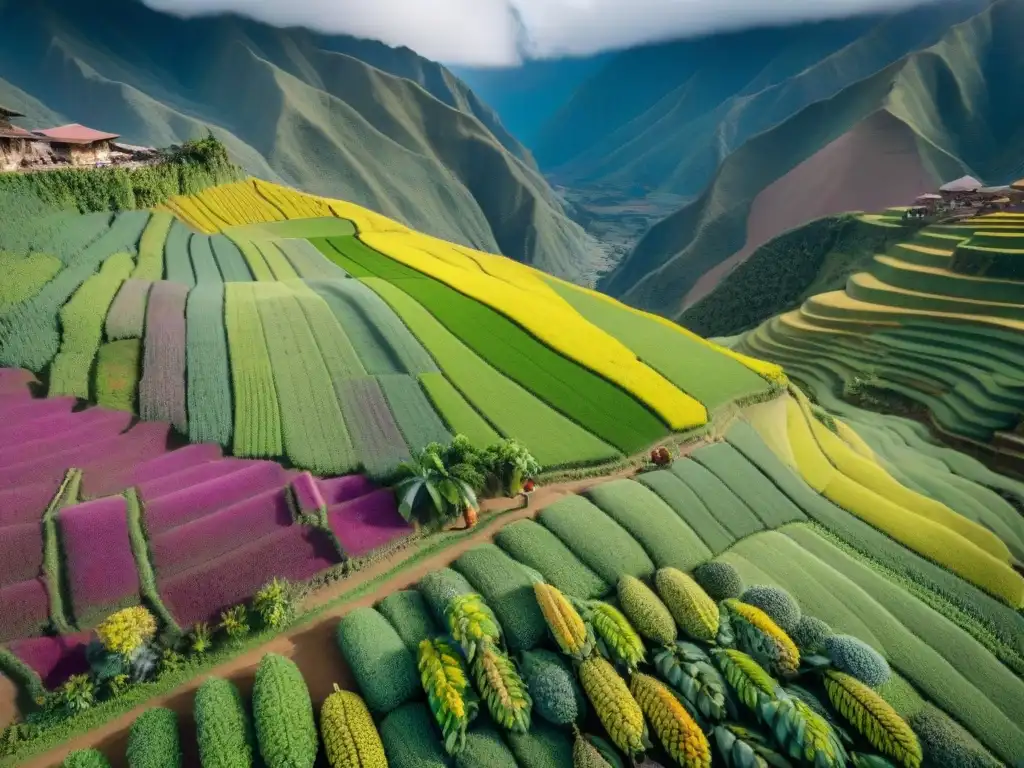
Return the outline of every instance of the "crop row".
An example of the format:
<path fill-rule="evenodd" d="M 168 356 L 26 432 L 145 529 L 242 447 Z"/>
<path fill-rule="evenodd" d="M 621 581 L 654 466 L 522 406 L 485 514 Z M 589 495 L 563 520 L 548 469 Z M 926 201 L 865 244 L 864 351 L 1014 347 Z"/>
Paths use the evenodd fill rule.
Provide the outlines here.
<path fill-rule="evenodd" d="M 220 283 L 201 284 L 189 292 L 186 307 L 186 350 L 187 396 L 189 438 L 194 442 L 213 442 L 228 446 L 232 436 L 233 409 L 224 307 L 224 285 Z"/>
<path fill-rule="evenodd" d="M 139 385 L 139 413 L 143 419 L 170 422 L 183 434 L 188 434 L 188 427 L 185 390 L 186 380 L 186 303 L 189 291 L 187 287 L 179 283 L 162 281 L 155 284 L 151 290 L 146 315 L 146 335 L 143 353 L 142 376 Z"/>

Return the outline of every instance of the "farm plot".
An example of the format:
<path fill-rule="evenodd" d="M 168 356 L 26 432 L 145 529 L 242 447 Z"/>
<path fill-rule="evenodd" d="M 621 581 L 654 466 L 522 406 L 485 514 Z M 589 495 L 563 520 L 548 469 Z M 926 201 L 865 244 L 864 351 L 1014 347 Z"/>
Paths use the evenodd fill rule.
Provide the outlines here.
<path fill-rule="evenodd" d="M 297 279 L 298 276 L 294 269 L 273 240 L 253 241 L 254 246 L 259 250 L 272 274 L 274 279 L 279 281 Z"/>
<path fill-rule="evenodd" d="M 725 550 L 736 541 L 736 537 L 712 514 L 704 503 L 692 489 L 675 474 L 667 469 L 643 473 L 637 477 L 637 481 L 658 495 L 694 531 L 698 534 L 713 555 Z"/>
<path fill-rule="evenodd" d="M 326 258 L 308 239 L 289 238 L 275 241 L 299 277 L 306 279 L 342 279 L 348 276 L 343 268 Z M 326 220 L 328 221 L 349 224 L 336 219 Z M 294 222 L 298 224 L 307 222 Z"/>
<path fill-rule="evenodd" d="M 136 412 L 136 407 L 141 351 L 141 341 L 137 339 L 126 339 L 106 343 L 100 346 L 97 356 L 97 363 L 94 388 L 97 404 L 104 407 L 123 411 Z"/>
<path fill-rule="evenodd" d="M 390 409 L 407 444 L 412 452 L 418 452 L 431 442 L 446 444 L 454 437 L 447 429 L 421 388 L 418 380 L 412 376 L 400 374 L 393 374 L 376 377 Z"/>
<path fill-rule="evenodd" d="M 871 265 L 871 273 L 882 282 L 895 287 L 969 300 L 986 301 L 1014 304 L 1024 304 L 1024 284 L 1015 281 L 981 278 L 953 272 L 946 268 L 906 263 L 888 256 L 877 255 Z"/>
<path fill-rule="evenodd" d="M 153 213 L 140 238 L 138 260 L 131 277 L 137 280 L 157 281 L 164 278 L 164 261 L 165 245 L 170 231 L 175 220 L 172 214 L 158 211 Z"/>
<path fill-rule="evenodd" d="M 341 255 L 343 265 L 354 263 L 395 285 L 424 307 L 452 333 L 486 362 L 586 429 L 627 454 L 644 449 L 667 433 L 666 428 L 652 412 L 622 389 L 548 346 L 498 311 L 416 270 L 373 251 L 354 239 L 335 238 L 328 241 Z"/>
<path fill-rule="evenodd" d="M 225 317 L 232 376 L 234 412 L 234 453 L 241 456 L 270 457 L 283 455 L 281 417 L 273 370 L 252 283 L 226 283 L 225 288 Z"/>
<path fill-rule="evenodd" d="M 359 558 L 414 533 L 412 525 L 404 520 L 399 513 L 393 491 L 388 488 L 382 488 L 333 506 L 328 511 L 327 518 L 329 527 L 340 544 L 345 556 L 353 558 Z"/>
<path fill-rule="evenodd" d="M 863 272 L 852 275 L 847 284 L 846 293 L 851 299 L 903 309 L 952 314 L 967 314 L 1009 319 L 1019 322 L 1024 320 L 1024 306 L 1012 304 L 956 298 L 949 296 L 887 285 L 870 273 Z"/>
<path fill-rule="evenodd" d="M 530 519 L 525 519 L 514 522 L 500 530 L 495 537 L 495 543 L 516 560 L 536 570 L 551 584 L 567 594 L 580 599 L 594 599 L 603 597 L 610 593 L 612 587 L 585 564 L 581 562 L 561 540 L 545 527 Z"/>
<path fill-rule="evenodd" d="M 425 309 L 407 294 L 389 283 L 368 277 L 365 282 L 389 303 L 430 352 L 448 379 L 477 410 L 506 437 L 512 437 L 525 444 L 544 467 L 570 466 L 609 459 L 620 455 L 614 448 L 588 432 L 491 367 L 455 337 Z"/>
<path fill-rule="evenodd" d="M 275 281 L 273 272 L 260 251 L 253 242 L 236 235 L 228 233 L 230 240 L 240 252 L 243 257 L 248 270 L 255 281 Z"/>
<path fill-rule="evenodd" d="M 303 281 L 289 281 L 287 285 L 302 308 L 329 372 L 336 394 L 340 395 L 340 383 L 351 378 L 365 376 L 366 372 L 347 333 L 339 324 L 326 301 Z"/>
<path fill-rule="evenodd" d="M 38 252 L 55 256 L 65 265 L 69 265 L 78 255 L 107 232 L 114 218 L 109 212 L 79 215 L 69 212 L 54 213 L 53 209 L 41 206 L 34 212 L 28 212 L 14 221 L 5 221 L 5 226 L 0 232 L 0 250 L 17 254 Z"/>
<path fill-rule="evenodd" d="M 437 366 L 429 354 L 394 310 L 372 290 L 357 280 L 310 281 L 308 285 L 324 299 L 353 345 L 366 372 L 372 375 L 399 374 L 417 374 L 437 371 Z"/>
<path fill-rule="evenodd" d="M 418 379 L 424 391 L 452 434 L 460 434 L 468 438 L 474 447 L 484 448 L 497 442 L 500 438 L 498 434 L 452 384 L 443 373 L 422 373 Z"/>
<path fill-rule="evenodd" d="M 83 399 L 88 399 L 90 395 L 90 374 L 95 356 L 102 340 L 104 318 L 119 289 L 132 270 L 134 263 L 130 254 L 120 253 L 112 256 L 105 261 L 99 273 L 85 280 L 69 301 L 60 310 L 62 337 L 61 347 L 50 368 L 49 396 L 71 395 Z"/>
<path fill-rule="evenodd" d="M 190 259 L 197 284 L 222 282 L 223 278 L 213 254 L 210 236 L 196 234 L 191 237 L 189 245 Z"/>
<path fill-rule="evenodd" d="M 0 628 L 0 643 L 18 638 L 38 634 L 49 622 L 49 597 L 45 581 L 41 577 L 30 580 L 20 582 L 4 587 L 0 587 L 0 615 L 4 615 L 4 621 Z"/>
<path fill-rule="evenodd" d="M 252 275 L 241 252 L 235 243 L 225 236 L 218 234 L 211 237 L 210 242 L 213 255 L 220 273 L 225 282 L 247 282 L 253 280 Z"/>
<path fill-rule="evenodd" d="M 376 606 L 376 610 L 385 617 L 400 637 L 402 641 L 411 652 L 416 652 L 421 641 L 439 633 L 439 629 L 421 593 L 414 589 L 392 592 Z"/>
<path fill-rule="evenodd" d="M 105 329 L 107 338 L 112 341 L 132 338 L 141 339 L 143 335 L 146 306 L 153 281 L 133 278 L 125 280 L 113 301 L 106 316 Z"/>
<path fill-rule="evenodd" d="M 188 434 L 185 385 L 186 347 L 186 302 L 189 290 L 184 284 L 162 281 L 152 287 L 146 318 L 146 334 L 144 343 L 142 376 L 139 386 L 139 413 L 143 419 L 155 421 L 169 421 L 181 434 Z"/>
<path fill-rule="evenodd" d="M 0 274 L 4 274 L 4 280 L 0 284 L 0 311 L 4 311 L 13 305 L 22 303 L 38 293 L 48 281 L 52 279 L 62 268 L 62 262 L 54 256 L 42 253 L 16 254 L 0 250 Z"/>
<path fill-rule="evenodd" d="M 286 219 L 313 219 L 331 217 L 332 213 L 328 204 L 320 199 L 297 191 L 292 188 L 266 182 L 256 179 L 252 179 L 252 188 L 257 195 L 275 207 Z"/>
<path fill-rule="evenodd" d="M 187 395 L 189 439 L 195 442 L 212 442 L 228 446 L 232 436 L 233 416 L 227 335 L 225 327 L 224 298 L 224 285 L 218 281 L 198 284 L 189 294 L 186 306 L 186 347 Z"/>
<path fill-rule="evenodd" d="M 341 403 L 358 460 L 364 468 L 365 473 L 372 478 L 384 478 L 393 473 L 399 464 L 411 458 L 409 450 L 389 408 L 384 395 L 377 381 L 371 377 L 346 380 L 342 385 Z"/>
<path fill-rule="evenodd" d="M 652 491 L 643 485 L 628 479 L 619 479 L 601 484 L 587 491 L 584 496 L 625 529 L 646 551 L 657 567 L 673 567 L 687 572 L 711 557 L 711 552 L 695 532 L 667 505 Z"/>
<path fill-rule="evenodd" d="M 179 283 L 191 288 L 196 284 L 195 274 L 193 270 L 189 248 L 190 241 L 193 234 L 191 230 L 179 220 L 175 219 L 168 233 L 165 245 L 165 258 L 166 280 Z"/>
<path fill-rule="evenodd" d="M 673 462 L 669 470 L 692 490 L 715 519 L 736 541 L 764 529 L 764 525 L 747 503 L 738 497 L 729 486 L 702 465 L 688 458 Z"/>
<path fill-rule="evenodd" d="M 278 400 L 285 454 L 298 466 L 320 474 L 342 474 L 354 470 L 358 461 L 328 370 L 302 309 L 294 294 L 287 286 L 267 283 L 254 285 L 252 289 L 264 332 Z"/>
<path fill-rule="evenodd" d="M 65 267 L 34 296 L 0 317 L 0 366 L 21 367 L 40 372 L 58 352 L 60 340 L 58 325 L 58 311 L 86 279 L 93 275 L 102 262 L 115 253 L 134 250 L 149 218 L 148 212 L 129 212 L 116 215 L 112 225 L 70 260 Z"/>

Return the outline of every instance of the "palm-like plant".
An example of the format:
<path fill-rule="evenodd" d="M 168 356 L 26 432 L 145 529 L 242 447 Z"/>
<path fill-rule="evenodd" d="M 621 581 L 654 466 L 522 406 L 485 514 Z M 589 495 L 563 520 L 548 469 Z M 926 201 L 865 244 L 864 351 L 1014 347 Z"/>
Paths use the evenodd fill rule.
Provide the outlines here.
<path fill-rule="evenodd" d="M 396 486 L 395 490 L 400 501 L 398 510 L 405 520 L 409 521 L 415 516 L 421 516 L 429 520 L 446 521 L 463 513 L 469 528 L 474 523 L 478 504 L 476 493 L 470 484 L 453 473 L 446 465 L 438 453 L 427 448 L 410 462 L 405 462 L 400 466 L 407 475 Z"/>

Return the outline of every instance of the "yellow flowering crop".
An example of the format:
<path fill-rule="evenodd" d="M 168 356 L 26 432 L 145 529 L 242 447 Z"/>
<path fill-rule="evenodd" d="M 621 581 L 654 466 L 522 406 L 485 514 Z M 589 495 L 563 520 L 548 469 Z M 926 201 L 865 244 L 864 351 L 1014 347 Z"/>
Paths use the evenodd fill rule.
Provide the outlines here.
<path fill-rule="evenodd" d="M 97 635 L 106 649 L 111 652 L 129 655 L 154 637 L 156 630 L 156 622 L 152 614 L 145 607 L 138 606 L 118 611 L 107 618 L 96 629 Z"/>

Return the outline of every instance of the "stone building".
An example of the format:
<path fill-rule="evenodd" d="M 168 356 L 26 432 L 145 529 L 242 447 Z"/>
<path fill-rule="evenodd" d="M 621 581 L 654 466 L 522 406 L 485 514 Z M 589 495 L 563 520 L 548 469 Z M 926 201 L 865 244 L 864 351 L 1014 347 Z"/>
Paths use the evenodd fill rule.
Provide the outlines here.
<path fill-rule="evenodd" d="M 91 166 L 108 164 L 111 160 L 112 143 L 118 139 L 119 135 L 99 131 L 77 124 L 71 124 L 34 132 L 34 134 L 48 142 L 55 160 L 75 166 Z"/>

